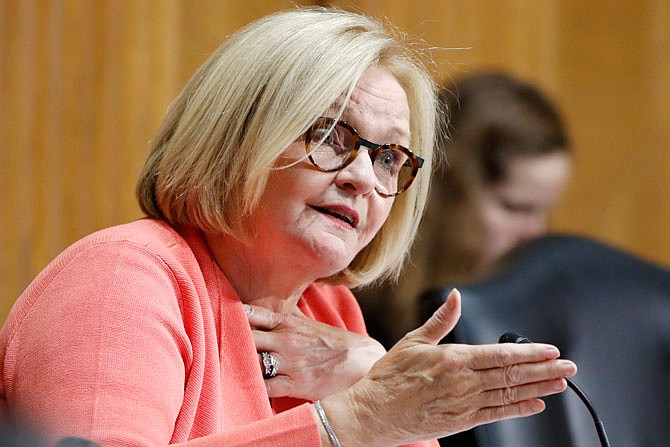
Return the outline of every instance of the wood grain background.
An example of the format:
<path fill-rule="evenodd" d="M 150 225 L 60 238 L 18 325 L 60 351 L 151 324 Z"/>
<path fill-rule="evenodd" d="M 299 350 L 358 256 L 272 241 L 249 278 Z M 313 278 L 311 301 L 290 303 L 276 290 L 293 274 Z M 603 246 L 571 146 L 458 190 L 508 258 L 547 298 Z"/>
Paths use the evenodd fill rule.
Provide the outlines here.
<path fill-rule="evenodd" d="M 537 83 L 559 102 L 574 142 L 576 170 L 568 192 L 552 219 L 552 228 L 596 237 L 666 266 L 670 265 L 670 5 L 667 0 L 608 1 L 604 0 L 387 0 L 327 2 L 247 0 L 0 0 L 0 322 L 31 279 L 66 246 L 94 230 L 140 217 L 134 198 L 134 184 L 152 136 L 168 105 L 193 71 L 231 32 L 260 16 L 298 4 L 330 3 L 387 19 L 433 48 L 434 74 L 439 80 L 486 68 L 503 69 Z"/>

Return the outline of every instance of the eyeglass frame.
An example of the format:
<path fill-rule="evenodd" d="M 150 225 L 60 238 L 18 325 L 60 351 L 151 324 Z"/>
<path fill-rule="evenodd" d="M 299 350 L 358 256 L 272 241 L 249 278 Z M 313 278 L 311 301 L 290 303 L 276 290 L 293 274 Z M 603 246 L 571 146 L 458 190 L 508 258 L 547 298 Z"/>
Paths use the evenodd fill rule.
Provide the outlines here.
<path fill-rule="evenodd" d="M 416 155 L 409 149 L 399 144 L 391 143 L 377 144 L 361 136 L 359 132 L 352 126 L 344 121 L 333 118 L 321 116 L 314 122 L 304 134 L 306 152 L 309 160 L 316 168 L 323 172 L 335 172 L 345 168 L 355 160 L 359 153 L 361 145 L 369 149 L 368 153 L 373 165 L 376 157 L 382 150 L 389 149 L 395 149 L 399 150 L 408 156 L 408 160 L 412 162 L 412 172 L 405 186 L 392 194 L 387 194 L 380 191 L 376 184 L 374 189 L 380 196 L 385 198 L 394 197 L 405 191 L 410 187 L 424 163 L 424 159 L 420 156 Z M 338 125 L 343 127 L 349 131 L 353 137 L 354 143 L 346 160 L 339 167 L 328 169 L 323 168 L 316 163 L 312 157 L 312 149 L 310 146 L 311 138 L 311 134 L 316 124 L 322 120 L 328 123 L 331 133 Z"/>

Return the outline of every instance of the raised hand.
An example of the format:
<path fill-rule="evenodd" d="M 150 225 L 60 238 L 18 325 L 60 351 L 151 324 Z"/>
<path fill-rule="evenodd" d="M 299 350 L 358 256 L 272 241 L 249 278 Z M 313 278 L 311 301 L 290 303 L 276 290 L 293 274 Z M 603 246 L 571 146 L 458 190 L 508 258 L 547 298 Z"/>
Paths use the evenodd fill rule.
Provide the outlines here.
<path fill-rule="evenodd" d="M 297 310 L 290 314 L 277 313 L 263 307 L 247 305 L 246 310 L 258 352 L 266 351 L 275 355 L 279 363 L 278 375 L 265 380 L 269 397 L 288 396 L 313 400 L 320 399 L 348 388 L 367 374 L 374 363 L 386 353 L 382 345 L 372 338 L 312 320 Z M 262 366 L 262 359 L 259 353 L 259 360 Z"/>
<path fill-rule="evenodd" d="M 454 327 L 460 315 L 460 294 L 454 290 L 445 302 L 424 325 L 409 333 L 375 364 L 369 374 L 350 389 L 323 401 L 324 406 L 336 423 L 342 424 L 342 445 L 389 446 L 450 435 L 481 424 L 514 417 L 527 416 L 541 412 L 545 404 L 538 398 L 565 390 L 567 385 L 564 377 L 576 374 L 576 366 L 571 361 L 558 359 L 560 353 L 556 347 L 543 344 L 499 344 L 475 346 L 454 344 L 438 345 L 439 341 Z M 347 440 L 347 429 L 356 439 Z M 361 438 L 367 433 L 371 434 L 369 439 Z"/>

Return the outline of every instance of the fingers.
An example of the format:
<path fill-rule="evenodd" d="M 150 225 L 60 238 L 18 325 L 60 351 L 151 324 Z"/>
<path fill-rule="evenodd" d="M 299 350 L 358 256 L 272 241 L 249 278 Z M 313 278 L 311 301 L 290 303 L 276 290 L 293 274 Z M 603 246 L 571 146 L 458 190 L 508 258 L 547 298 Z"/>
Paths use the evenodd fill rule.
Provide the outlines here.
<path fill-rule="evenodd" d="M 560 352 L 555 346 L 540 343 L 522 344 L 502 343 L 504 344 L 484 345 L 472 345 L 467 347 L 470 358 L 468 366 L 473 369 L 478 370 L 503 367 L 517 364 L 541 362 L 548 360 L 559 358 Z M 458 349 L 455 346 L 450 349 Z"/>
<path fill-rule="evenodd" d="M 530 416 L 544 411 L 545 403 L 538 398 L 562 392 L 568 387 L 565 379 L 556 379 L 554 380 L 520 386 L 489 391 L 481 394 L 477 400 L 481 402 L 479 408 L 472 416 L 471 425 L 480 425 L 506 419 Z"/>
<path fill-rule="evenodd" d="M 531 399 L 556 394 L 562 392 L 567 388 L 567 384 L 566 380 L 562 378 L 555 379 L 513 387 L 497 389 L 488 391 L 482 394 L 483 399 L 489 404 L 484 407 L 503 406 L 507 406 Z"/>
<path fill-rule="evenodd" d="M 445 301 L 423 325 L 407 334 L 406 339 L 410 339 L 416 341 L 426 343 L 437 344 L 454 328 L 461 314 L 461 296 L 459 290 L 453 289 L 450 293 Z"/>
<path fill-rule="evenodd" d="M 474 393 L 470 395 L 468 404 L 475 408 L 481 409 L 515 405 L 521 402 L 539 398 L 563 392 L 567 387 L 567 381 L 563 378 L 557 378 L 553 379 L 511 387 L 506 387 Z"/>
<path fill-rule="evenodd" d="M 271 333 L 260 330 L 253 330 L 252 328 L 252 333 L 256 347 L 258 352 L 266 351 L 271 352 L 278 350 L 281 346 L 281 340 L 277 340 L 276 336 Z"/>
<path fill-rule="evenodd" d="M 539 399 L 530 399 L 511 405 L 484 408 L 479 410 L 475 418 L 475 425 L 479 425 L 494 422 L 500 420 L 513 418 L 530 416 L 542 412 L 545 408 L 545 403 Z"/>
<path fill-rule="evenodd" d="M 538 363 L 520 364 L 486 370 L 478 372 L 482 384 L 485 389 L 492 389 L 504 387 L 513 387 L 527 383 L 533 383 L 552 379 L 572 376 L 576 374 L 576 365 L 572 362 L 568 360 L 557 360 L 553 361 Z"/>
<path fill-rule="evenodd" d="M 271 330 L 281 324 L 285 316 L 283 315 L 272 311 L 266 308 L 258 306 L 243 304 L 247 317 L 250 323 L 251 327 L 264 330 Z"/>
<path fill-rule="evenodd" d="M 577 366 L 571 361 L 563 359 L 546 359 L 541 353 L 546 352 L 553 353 L 552 346 L 535 346 L 528 352 L 518 352 L 500 351 L 500 345 L 467 346 L 463 345 L 451 345 L 444 353 L 457 361 L 451 364 L 452 372 L 460 372 L 461 377 L 458 381 L 461 394 L 476 396 L 476 402 L 479 407 L 488 407 L 513 404 L 521 401 L 561 392 L 566 388 L 564 377 L 576 375 Z M 531 348 L 530 344 L 516 346 L 524 348 Z M 497 365 L 490 368 L 481 368 L 482 365 Z M 480 367 L 473 367 L 473 363 L 478 363 Z M 535 359 L 526 362 L 520 359 Z M 539 353 L 535 352 L 539 347 Z"/>
<path fill-rule="evenodd" d="M 274 398 L 287 396 L 289 392 L 294 386 L 292 379 L 290 377 L 282 375 L 277 375 L 276 377 L 265 380 L 266 389 L 270 398 Z"/>

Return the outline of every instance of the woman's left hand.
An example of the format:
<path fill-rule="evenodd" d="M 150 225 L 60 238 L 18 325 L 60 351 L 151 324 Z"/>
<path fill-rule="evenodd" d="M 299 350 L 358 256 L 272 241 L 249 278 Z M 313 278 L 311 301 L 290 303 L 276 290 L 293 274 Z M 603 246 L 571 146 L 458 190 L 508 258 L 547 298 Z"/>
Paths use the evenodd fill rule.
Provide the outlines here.
<path fill-rule="evenodd" d="M 265 381 L 269 397 L 289 396 L 314 401 L 348 388 L 367 374 L 374 363 L 386 353 L 382 345 L 370 337 L 355 333 L 310 319 L 297 309 L 289 314 L 277 313 L 263 307 L 251 305 L 244 305 L 250 323 L 258 352 L 266 351 L 275 355 L 279 363 L 278 375 Z M 261 354 L 258 359 L 263 370 Z"/>

